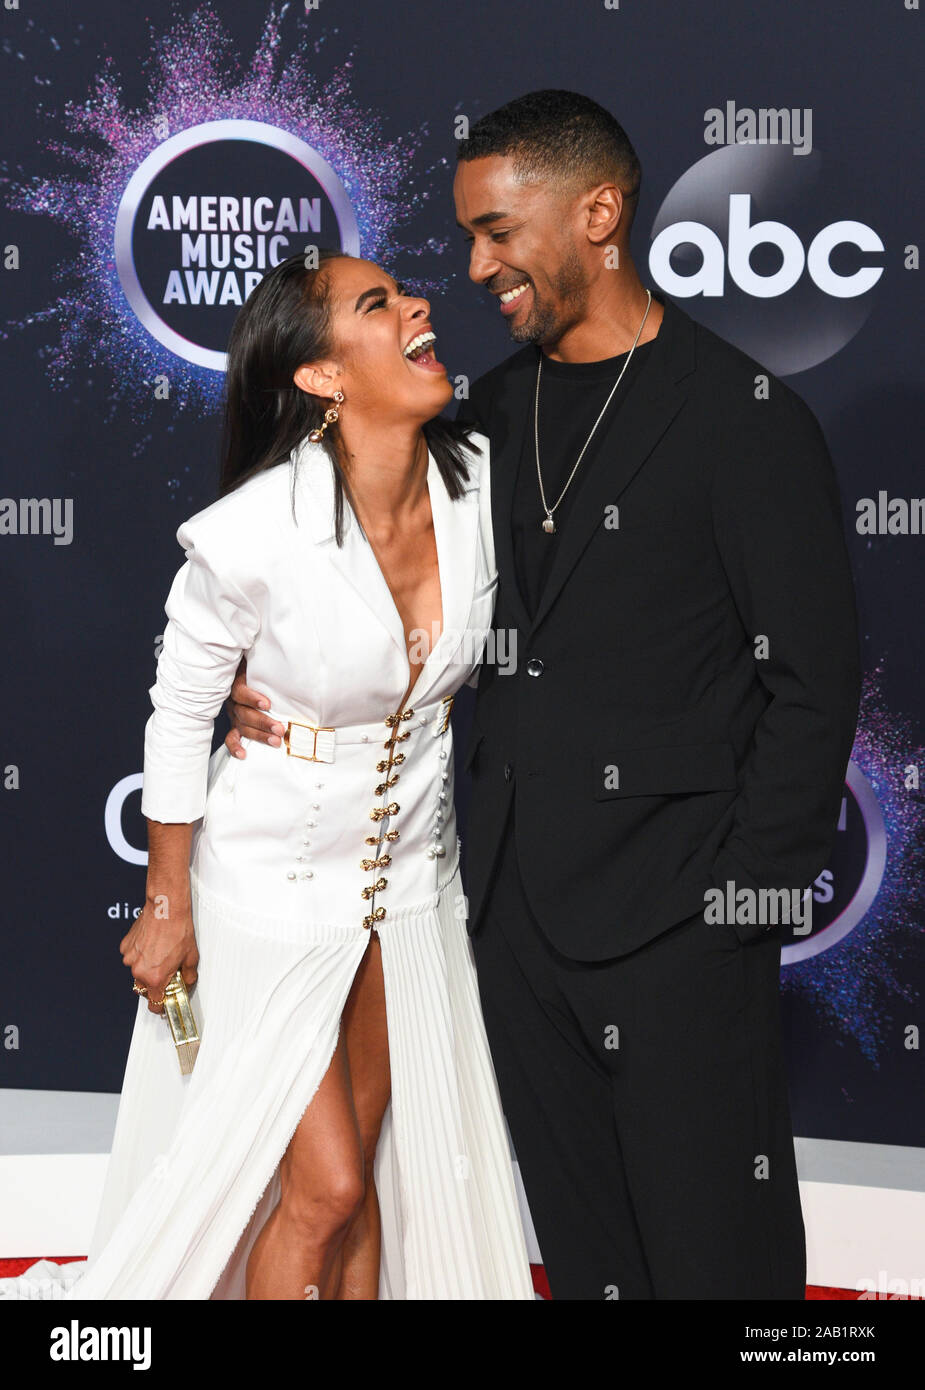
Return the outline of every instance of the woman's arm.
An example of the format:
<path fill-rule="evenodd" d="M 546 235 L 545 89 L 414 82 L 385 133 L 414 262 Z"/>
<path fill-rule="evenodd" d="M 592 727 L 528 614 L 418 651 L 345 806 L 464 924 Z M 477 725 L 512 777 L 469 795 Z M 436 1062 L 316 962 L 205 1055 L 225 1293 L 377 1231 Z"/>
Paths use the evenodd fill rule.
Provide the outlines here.
<path fill-rule="evenodd" d="M 261 625 L 260 607 L 266 595 L 266 580 L 241 575 L 241 552 L 250 548 L 247 534 L 207 511 L 179 528 L 178 538 L 187 551 L 187 561 L 176 576 L 165 607 L 168 618 L 155 683 L 150 692 L 154 711 L 146 725 L 142 812 L 149 820 L 164 823 L 196 822 L 204 813 L 214 720 L 229 692 L 242 654 L 250 650 Z"/>
<path fill-rule="evenodd" d="M 265 580 L 242 575 L 242 557 L 250 552 L 249 536 L 234 533 L 226 508 L 219 517 L 212 508 L 181 526 L 176 536 L 186 551 L 187 559 L 174 580 L 165 608 L 168 618 L 155 683 L 150 692 L 154 710 L 145 729 L 142 811 L 147 820 L 149 849 L 145 907 L 120 944 L 123 960 L 139 983 L 147 986 L 154 1001 L 163 999 L 165 986 L 179 968 L 188 987 L 197 977 L 198 955 L 191 912 L 189 865 L 193 827 L 205 808 L 214 719 L 226 697 L 243 652 L 251 648 L 261 625 L 260 605 L 265 592 Z"/>
<path fill-rule="evenodd" d="M 130 970 L 134 980 L 148 988 L 148 1011 L 160 1013 L 167 984 L 179 968 L 187 988 L 196 982 L 199 956 L 192 922 L 189 869 L 193 823 L 161 823 L 148 819 L 148 867 L 145 904 L 142 912 L 119 945 L 123 962 Z"/>

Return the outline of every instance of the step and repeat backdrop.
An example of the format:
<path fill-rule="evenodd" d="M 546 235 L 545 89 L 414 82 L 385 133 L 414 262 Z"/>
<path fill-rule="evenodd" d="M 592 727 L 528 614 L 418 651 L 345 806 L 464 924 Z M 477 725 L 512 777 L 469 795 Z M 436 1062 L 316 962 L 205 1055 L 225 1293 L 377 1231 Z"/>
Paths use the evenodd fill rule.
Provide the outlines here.
<path fill-rule="evenodd" d="M 633 252 L 643 280 L 788 381 L 820 417 L 837 467 L 858 594 L 865 669 L 863 705 L 832 859 L 813 886 L 813 934 L 786 939 L 781 979 L 796 1133 L 814 1138 L 925 1146 L 921 1033 L 925 1018 L 923 727 L 925 498 L 920 245 L 923 211 L 919 76 L 923 18 L 916 0 L 829 0 L 745 8 L 736 0 L 681 7 L 669 0 L 507 0 L 505 4 L 310 0 L 300 5 L 177 4 L 171 9 L 8 0 L 2 18 L 0 577 L 2 584 L 0 1091 L 118 1092 L 137 1004 L 117 946 L 144 901 L 145 833 L 139 805 L 143 738 L 170 581 L 182 561 L 175 528 L 216 496 L 224 350 L 235 313 L 269 265 L 311 242 L 367 255 L 430 298 L 441 354 L 459 391 L 513 350 L 492 297 L 471 283 L 450 196 L 457 141 L 477 117 L 527 91 L 552 86 L 582 91 L 610 108 L 631 135 L 644 170 Z M 453 716 L 462 735 L 472 707 L 463 698 Z"/>

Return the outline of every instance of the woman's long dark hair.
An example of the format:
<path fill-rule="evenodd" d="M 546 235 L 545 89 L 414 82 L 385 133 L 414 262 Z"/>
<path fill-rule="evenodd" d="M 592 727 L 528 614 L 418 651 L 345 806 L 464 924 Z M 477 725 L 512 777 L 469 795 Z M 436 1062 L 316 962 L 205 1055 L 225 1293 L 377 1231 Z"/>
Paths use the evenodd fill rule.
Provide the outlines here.
<path fill-rule="evenodd" d="M 220 496 L 229 493 L 253 476 L 288 461 L 293 449 L 314 429 L 322 426 L 324 410 L 333 403 L 299 389 L 292 379 L 298 367 L 333 355 L 329 290 L 323 270 L 327 262 L 347 253 L 322 247 L 319 251 L 317 268 L 306 268 L 304 253 L 293 255 L 269 271 L 253 290 L 235 319 L 229 342 L 222 441 Z M 469 475 L 463 448 L 473 427 L 437 417 L 425 423 L 422 430 L 451 499 L 458 498 Z M 336 543 L 342 545 L 344 498 L 349 492 L 335 442 L 336 428 L 329 426 L 322 441 L 334 469 Z"/>

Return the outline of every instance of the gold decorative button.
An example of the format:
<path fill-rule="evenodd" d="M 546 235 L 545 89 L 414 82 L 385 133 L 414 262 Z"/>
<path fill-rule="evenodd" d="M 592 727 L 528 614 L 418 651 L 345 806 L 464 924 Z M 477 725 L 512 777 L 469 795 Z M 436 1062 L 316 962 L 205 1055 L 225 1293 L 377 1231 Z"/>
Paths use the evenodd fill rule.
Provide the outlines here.
<path fill-rule="evenodd" d="M 441 734 L 445 732 L 449 726 L 450 716 L 454 702 L 454 696 L 450 695 L 444 697 L 441 703 L 445 708 L 443 716 L 437 732 Z"/>
<path fill-rule="evenodd" d="M 410 718 L 414 711 L 410 710 L 402 713 L 393 713 L 386 716 L 383 723 L 392 731 L 383 746 L 388 752 L 388 757 L 379 761 L 376 766 L 377 772 L 387 774 L 386 779 L 375 787 L 375 796 L 384 796 L 400 779 L 400 774 L 391 772 L 395 766 L 405 761 L 405 755 L 394 753 L 394 745 L 410 737 L 410 731 L 400 734 L 393 732 L 399 723 Z M 391 863 L 391 856 L 387 853 L 373 857 L 364 857 L 360 862 L 363 872 L 372 872 Z M 398 802 L 390 802 L 386 805 L 374 807 L 369 813 L 370 819 L 379 822 L 398 813 L 400 809 Z M 362 888 L 361 895 L 367 901 L 386 888 L 389 880 L 381 876 L 373 883 Z M 371 836 L 365 837 L 365 843 L 379 849 L 384 839 L 392 842 L 398 839 L 400 832 L 392 830 L 378 837 Z M 384 915 L 384 909 L 378 908 L 364 919 L 363 926 L 367 928 Z"/>
<path fill-rule="evenodd" d="M 391 862 L 391 855 L 387 853 L 374 859 L 364 858 L 361 862 L 361 867 L 364 871 L 369 872 L 380 868 L 387 867 Z"/>

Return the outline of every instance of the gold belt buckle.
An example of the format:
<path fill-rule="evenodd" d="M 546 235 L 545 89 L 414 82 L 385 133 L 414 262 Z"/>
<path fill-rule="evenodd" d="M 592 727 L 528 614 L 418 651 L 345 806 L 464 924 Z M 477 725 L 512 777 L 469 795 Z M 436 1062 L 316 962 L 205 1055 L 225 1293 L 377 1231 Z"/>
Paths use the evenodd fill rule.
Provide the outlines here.
<path fill-rule="evenodd" d="M 334 726 L 314 726 L 290 720 L 284 733 L 283 740 L 287 755 L 309 761 L 330 763 L 334 761 Z M 313 736 L 310 741 L 306 735 L 292 732 L 296 730 L 305 730 Z M 331 734 L 329 739 L 323 739 L 319 748 L 319 735 Z M 310 751 L 296 751 L 297 748 L 308 749 L 310 744 Z"/>

